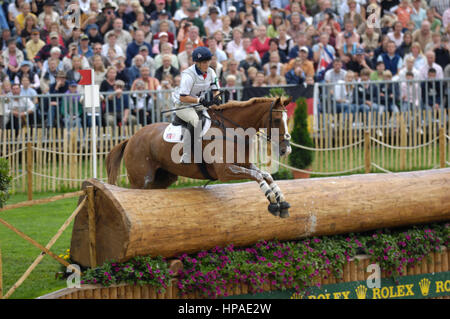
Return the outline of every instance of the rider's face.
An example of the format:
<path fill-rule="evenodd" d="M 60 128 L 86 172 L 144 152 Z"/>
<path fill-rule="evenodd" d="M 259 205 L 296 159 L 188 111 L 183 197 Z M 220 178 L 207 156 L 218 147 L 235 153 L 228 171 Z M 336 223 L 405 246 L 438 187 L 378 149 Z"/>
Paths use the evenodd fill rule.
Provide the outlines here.
<path fill-rule="evenodd" d="M 200 70 L 204 73 L 206 73 L 210 64 L 210 59 L 209 61 L 205 61 L 197 62 L 197 65 Z"/>

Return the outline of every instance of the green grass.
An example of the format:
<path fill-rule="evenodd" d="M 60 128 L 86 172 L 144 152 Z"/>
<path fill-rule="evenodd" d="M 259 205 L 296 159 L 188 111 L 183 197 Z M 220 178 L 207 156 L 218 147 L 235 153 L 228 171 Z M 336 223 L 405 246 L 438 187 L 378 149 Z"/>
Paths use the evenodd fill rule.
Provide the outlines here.
<path fill-rule="evenodd" d="M 65 221 L 76 208 L 78 198 L 70 198 L 51 203 L 16 209 L 0 212 L 0 217 L 44 246 L 48 243 Z M 10 288 L 22 275 L 40 253 L 38 249 L 9 229 L 0 224 L 0 248 L 2 253 L 3 271 L 3 294 L 7 293 Z M 12 294 L 11 299 L 23 299 L 34 298 L 59 289 L 66 287 L 65 280 L 55 279 L 55 274 L 63 269 L 57 261 L 46 255 L 21 286 Z M 58 255 L 63 254 L 70 246 L 72 225 L 70 225 L 50 250 Z M 7 204 L 17 203 L 26 200 L 26 194 L 18 194 L 12 196 Z M 35 199 L 58 195 L 54 193 L 43 193 L 34 195 Z"/>

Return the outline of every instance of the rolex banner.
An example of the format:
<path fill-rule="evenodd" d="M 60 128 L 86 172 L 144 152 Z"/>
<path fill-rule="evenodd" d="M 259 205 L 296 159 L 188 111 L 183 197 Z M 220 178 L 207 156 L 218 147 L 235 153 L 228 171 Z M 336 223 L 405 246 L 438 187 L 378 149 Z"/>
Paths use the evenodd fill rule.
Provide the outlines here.
<path fill-rule="evenodd" d="M 279 291 L 233 296 L 229 299 L 239 299 L 243 298 L 252 299 L 417 299 L 432 298 L 446 296 L 450 296 L 450 272 L 438 272 L 440 273 L 415 275 L 398 277 L 395 280 L 391 278 L 382 278 L 379 288 L 368 288 L 366 281 L 359 281 L 342 283 L 325 285 L 308 289 L 308 294 L 304 296 L 300 296 L 292 290 Z"/>

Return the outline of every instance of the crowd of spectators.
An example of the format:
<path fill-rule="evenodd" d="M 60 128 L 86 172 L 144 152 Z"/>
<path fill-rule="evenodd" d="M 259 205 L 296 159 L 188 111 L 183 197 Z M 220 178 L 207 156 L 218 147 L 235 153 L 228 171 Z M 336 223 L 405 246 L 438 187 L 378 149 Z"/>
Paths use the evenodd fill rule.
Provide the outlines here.
<path fill-rule="evenodd" d="M 379 106 L 366 95 L 386 97 L 388 111 L 403 110 L 408 105 L 423 104 L 424 96 L 433 103 L 426 106 L 435 107 L 443 102 L 435 99 L 442 94 L 419 85 L 416 90 L 421 97 L 412 96 L 411 85 L 401 82 L 408 79 L 441 79 L 450 75 L 450 0 L 156 0 L 5 0 L 0 7 L 0 72 L 2 105 L 0 109 L 0 126 L 24 125 L 31 115 L 42 119 L 41 125 L 53 127 L 57 123 L 67 126 L 79 126 L 83 111 L 79 70 L 93 68 L 95 75 L 95 81 L 103 95 L 102 106 L 95 114 L 98 120 L 108 125 L 150 122 L 158 99 L 160 109 L 170 107 L 170 95 L 164 90 L 170 90 L 179 84 L 181 72 L 193 63 L 191 53 L 197 46 L 208 46 L 214 55 L 210 65 L 216 72 L 223 87 L 253 87 L 310 84 L 317 82 L 341 83 L 353 82 L 351 93 L 344 84 L 342 90 L 335 89 L 337 104 L 341 112 L 374 110 Z M 398 84 L 375 89 L 365 84 L 358 87 L 354 82 L 364 81 L 399 80 Z M 230 89 L 225 99 L 236 99 L 236 90 Z M 35 97 L 48 93 L 52 97 Z M 350 100 L 359 97 L 358 104 Z"/>

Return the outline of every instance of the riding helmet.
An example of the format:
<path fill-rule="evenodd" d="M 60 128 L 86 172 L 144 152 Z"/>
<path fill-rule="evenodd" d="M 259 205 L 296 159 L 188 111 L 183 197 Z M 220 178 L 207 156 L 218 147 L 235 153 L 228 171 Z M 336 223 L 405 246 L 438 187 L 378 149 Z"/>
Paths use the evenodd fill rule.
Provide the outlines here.
<path fill-rule="evenodd" d="M 195 48 L 192 54 L 193 61 L 196 62 L 206 61 L 211 60 L 212 56 L 212 54 L 210 50 L 206 47 L 201 47 L 203 46 Z"/>

